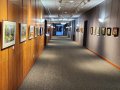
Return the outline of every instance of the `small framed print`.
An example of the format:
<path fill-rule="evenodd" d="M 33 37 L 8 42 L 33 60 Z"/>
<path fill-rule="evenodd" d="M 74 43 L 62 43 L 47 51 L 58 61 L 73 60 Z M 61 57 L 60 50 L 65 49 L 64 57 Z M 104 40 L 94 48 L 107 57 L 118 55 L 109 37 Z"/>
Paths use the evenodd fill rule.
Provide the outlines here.
<path fill-rule="evenodd" d="M 114 27 L 112 31 L 112 36 L 113 34 L 116 38 L 119 34 L 119 28 L 118 27 Z"/>
<path fill-rule="evenodd" d="M 100 36 L 100 27 L 97 27 L 96 30 L 96 35 L 99 36 Z"/>
<path fill-rule="evenodd" d="M 101 33 L 102 35 L 106 35 L 106 27 L 102 27 L 101 29 Z"/>
<path fill-rule="evenodd" d="M 81 33 L 85 32 L 84 31 L 84 29 L 82 28 L 80 28 Z"/>
<path fill-rule="evenodd" d="M 36 25 L 35 28 L 35 37 L 39 36 L 38 35 L 38 29 L 39 29 Z"/>
<path fill-rule="evenodd" d="M 80 32 L 79 28 L 76 28 L 76 32 Z"/>
<path fill-rule="evenodd" d="M 39 37 L 40 33 L 40 25 L 38 28 L 38 34 L 37 34 Z"/>
<path fill-rule="evenodd" d="M 94 26 L 93 31 L 93 35 L 96 35 L 96 28 Z"/>
<path fill-rule="evenodd" d="M 20 42 L 22 42 L 26 41 L 27 37 L 26 39 L 27 28 L 27 24 L 22 24 L 21 22 L 20 27 Z"/>
<path fill-rule="evenodd" d="M 43 35 L 44 34 L 43 27 L 40 27 L 40 35 Z"/>
<path fill-rule="evenodd" d="M 90 30 L 90 34 L 93 35 L 93 27 L 91 27 Z"/>
<path fill-rule="evenodd" d="M 29 31 L 29 39 L 35 38 L 34 37 L 34 26 L 31 25 Z"/>
<path fill-rule="evenodd" d="M 8 47 L 13 46 L 15 44 L 16 32 L 16 22 L 7 21 L 3 21 L 2 26 L 2 49 L 4 49 Z"/>
<path fill-rule="evenodd" d="M 107 35 L 110 36 L 111 36 L 111 28 L 109 26 L 107 29 Z"/>

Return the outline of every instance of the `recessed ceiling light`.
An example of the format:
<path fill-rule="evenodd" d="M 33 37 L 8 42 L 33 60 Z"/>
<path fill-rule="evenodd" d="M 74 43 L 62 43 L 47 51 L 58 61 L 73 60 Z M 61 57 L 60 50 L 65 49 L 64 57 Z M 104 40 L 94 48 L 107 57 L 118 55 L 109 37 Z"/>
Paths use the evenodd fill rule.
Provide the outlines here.
<path fill-rule="evenodd" d="M 75 1 L 71 0 L 68 2 L 72 3 Z"/>

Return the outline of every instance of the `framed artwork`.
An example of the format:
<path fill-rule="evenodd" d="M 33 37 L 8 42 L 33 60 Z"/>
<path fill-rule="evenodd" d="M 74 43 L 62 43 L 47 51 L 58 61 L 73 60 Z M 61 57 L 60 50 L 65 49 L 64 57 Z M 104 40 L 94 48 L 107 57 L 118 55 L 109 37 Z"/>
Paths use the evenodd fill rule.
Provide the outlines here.
<path fill-rule="evenodd" d="M 106 35 L 106 27 L 102 27 L 101 29 L 101 33 L 102 35 Z"/>
<path fill-rule="evenodd" d="M 43 35 L 44 34 L 43 27 L 40 27 L 40 35 Z"/>
<path fill-rule="evenodd" d="M 113 34 L 116 38 L 119 34 L 119 28 L 118 27 L 114 27 L 112 31 L 112 36 Z"/>
<path fill-rule="evenodd" d="M 90 32 L 91 35 L 93 35 L 93 27 L 91 27 Z"/>
<path fill-rule="evenodd" d="M 111 28 L 109 28 L 111 27 L 107 28 L 107 35 L 110 36 L 111 36 Z"/>
<path fill-rule="evenodd" d="M 2 30 L 2 49 L 9 47 L 15 44 L 16 32 L 16 22 L 7 21 L 3 21 L 2 26 L 3 27 Z"/>
<path fill-rule="evenodd" d="M 35 38 L 34 37 L 34 26 L 31 25 L 29 31 L 29 39 Z"/>
<path fill-rule="evenodd" d="M 100 36 L 100 27 L 97 27 L 96 30 L 96 35 Z"/>
<path fill-rule="evenodd" d="M 76 28 L 76 32 L 80 32 L 79 28 Z"/>
<path fill-rule="evenodd" d="M 96 28 L 94 26 L 93 31 L 93 35 L 96 35 Z"/>
<path fill-rule="evenodd" d="M 38 28 L 39 27 L 35 26 L 35 37 L 39 36 L 38 35 Z"/>
<path fill-rule="evenodd" d="M 40 34 L 40 26 L 37 27 L 38 31 L 37 35 L 39 36 Z"/>
<path fill-rule="evenodd" d="M 26 39 L 27 28 L 27 24 L 20 24 L 20 42 L 22 42 L 26 41 L 27 37 Z"/>
<path fill-rule="evenodd" d="M 81 27 L 81 33 L 85 32 L 84 31 L 83 27 L 82 29 Z"/>

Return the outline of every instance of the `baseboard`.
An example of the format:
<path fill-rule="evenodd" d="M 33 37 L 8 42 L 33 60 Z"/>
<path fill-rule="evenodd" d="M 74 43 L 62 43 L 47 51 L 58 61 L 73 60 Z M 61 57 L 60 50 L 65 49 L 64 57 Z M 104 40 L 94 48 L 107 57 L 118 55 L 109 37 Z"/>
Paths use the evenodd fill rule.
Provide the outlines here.
<path fill-rule="evenodd" d="M 98 56 L 102 59 L 110 64 L 119 70 L 120 70 L 120 66 L 115 64 L 106 58 L 97 53 L 93 51 L 88 48 L 87 49 Z"/>

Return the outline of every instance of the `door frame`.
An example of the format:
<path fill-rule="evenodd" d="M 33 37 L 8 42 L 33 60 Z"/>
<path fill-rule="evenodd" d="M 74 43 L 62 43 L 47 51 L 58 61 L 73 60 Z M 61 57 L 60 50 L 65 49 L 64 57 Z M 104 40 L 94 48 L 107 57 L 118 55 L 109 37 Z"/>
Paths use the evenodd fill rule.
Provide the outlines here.
<path fill-rule="evenodd" d="M 88 20 L 85 20 L 84 23 L 84 28 L 83 41 L 83 47 L 87 47 L 87 38 L 88 26 Z"/>

